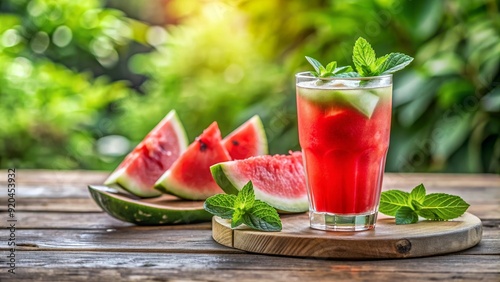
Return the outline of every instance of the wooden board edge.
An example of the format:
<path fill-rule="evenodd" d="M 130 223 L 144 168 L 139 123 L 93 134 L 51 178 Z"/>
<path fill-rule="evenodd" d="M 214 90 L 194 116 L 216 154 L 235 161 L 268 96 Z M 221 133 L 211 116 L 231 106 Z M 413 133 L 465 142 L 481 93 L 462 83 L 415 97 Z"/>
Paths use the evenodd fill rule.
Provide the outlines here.
<path fill-rule="evenodd" d="M 216 216 L 215 215 L 212 219 L 212 238 L 218 243 L 225 246 L 229 247 L 234 248 L 234 231 L 229 227 L 228 229 L 228 224 L 230 227 L 230 225 L 229 221 Z"/>

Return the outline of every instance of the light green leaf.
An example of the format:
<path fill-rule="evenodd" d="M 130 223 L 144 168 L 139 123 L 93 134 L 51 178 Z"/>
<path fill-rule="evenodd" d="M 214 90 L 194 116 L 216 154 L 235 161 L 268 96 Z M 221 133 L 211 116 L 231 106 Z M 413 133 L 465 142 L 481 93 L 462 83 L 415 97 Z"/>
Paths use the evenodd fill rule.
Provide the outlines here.
<path fill-rule="evenodd" d="M 358 73 L 362 76 L 368 76 L 372 75 L 376 58 L 375 52 L 371 46 L 364 38 L 360 37 L 355 43 L 353 50 L 353 62 Z"/>
<path fill-rule="evenodd" d="M 337 62 L 335 61 L 333 61 L 329 63 L 326 67 L 326 71 L 330 73 L 332 73 L 335 69 L 336 71 L 337 66 Z"/>
<path fill-rule="evenodd" d="M 231 219 L 232 219 L 231 223 L 231 227 L 234 228 L 242 224 L 243 222 L 243 216 L 245 215 L 246 211 L 239 209 L 235 209 L 235 210 Z"/>
<path fill-rule="evenodd" d="M 250 210 L 253 205 L 255 200 L 255 196 L 253 188 L 253 184 L 250 180 L 239 192 L 235 199 L 234 208 L 236 209 L 240 209 L 243 211 Z"/>
<path fill-rule="evenodd" d="M 204 203 L 204 209 L 210 213 L 214 215 L 218 216 L 222 218 L 228 219 L 232 218 L 234 211 L 234 204 L 236 199 L 236 195 L 221 194 L 217 194 L 206 199 Z"/>
<path fill-rule="evenodd" d="M 411 192 L 409 198 L 409 203 L 411 204 L 413 200 L 414 200 L 419 203 L 422 204 L 425 198 L 426 194 L 426 190 L 423 184 L 420 184 L 414 188 Z"/>
<path fill-rule="evenodd" d="M 305 56 L 306 60 L 310 63 L 318 74 L 322 72 L 320 70 L 321 68 L 322 67 L 323 67 L 321 63 L 315 59 L 311 57 Z"/>
<path fill-rule="evenodd" d="M 407 55 L 400 53 L 390 53 L 387 58 L 382 64 L 378 66 L 376 70 L 378 74 L 388 74 L 393 73 L 402 69 L 412 62 L 413 58 Z"/>
<path fill-rule="evenodd" d="M 390 190 L 381 193 L 381 197 L 380 202 L 379 211 L 384 214 L 391 216 L 395 216 L 398 210 L 403 207 L 407 207 L 408 205 L 409 193 L 398 190 Z"/>
<path fill-rule="evenodd" d="M 335 68 L 333 72 L 335 75 L 345 73 L 353 72 L 353 70 L 351 66 L 344 66 L 336 68 Z"/>
<path fill-rule="evenodd" d="M 243 216 L 243 223 L 252 228 L 263 231 L 281 231 L 282 225 L 280 218 L 277 212 L 273 207 L 262 201 L 256 200 L 252 209 L 246 212 Z"/>
<path fill-rule="evenodd" d="M 397 225 L 408 224 L 410 224 L 418 222 L 418 216 L 416 212 L 409 207 L 402 207 L 396 212 L 395 216 L 395 220 Z"/>
<path fill-rule="evenodd" d="M 416 212 L 421 216 L 428 219 L 435 220 L 447 220 L 456 218 L 462 215 L 467 210 L 470 205 L 464 201 L 461 197 L 453 195 L 442 193 L 433 193 L 426 196 L 422 204 L 422 207 Z"/>
<path fill-rule="evenodd" d="M 378 75 L 380 72 L 378 71 L 381 65 L 389 58 L 389 54 L 387 54 L 385 55 L 380 57 L 376 59 L 375 64 L 375 70 L 376 68 Z"/>

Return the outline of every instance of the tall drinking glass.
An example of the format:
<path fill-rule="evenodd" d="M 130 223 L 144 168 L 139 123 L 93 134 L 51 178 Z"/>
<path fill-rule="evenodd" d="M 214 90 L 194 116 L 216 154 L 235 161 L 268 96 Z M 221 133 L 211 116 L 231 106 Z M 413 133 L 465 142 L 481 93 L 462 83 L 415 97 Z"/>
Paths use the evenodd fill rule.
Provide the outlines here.
<path fill-rule="evenodd" d="M 313 229 L 344 231 L 357 231 L 374 229 L 376 221 L 390 134 L 392 99 L 392 74 L 374 77 L 338 78 L 319 79 L 306 72 L 296 74 L 296 86 L 299 138 L 303 153 L 310 207 L 310 225 Z"/>

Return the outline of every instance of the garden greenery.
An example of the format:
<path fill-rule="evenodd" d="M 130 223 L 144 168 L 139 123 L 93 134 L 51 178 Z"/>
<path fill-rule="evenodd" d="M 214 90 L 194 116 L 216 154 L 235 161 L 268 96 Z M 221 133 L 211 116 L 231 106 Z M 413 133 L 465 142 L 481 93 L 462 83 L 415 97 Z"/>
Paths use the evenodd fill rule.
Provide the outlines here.
<path fill-rule="evenodd" d="M 298 145 L 295 103 L 294 73 L 309 69 L 303 55 L 345 65 L 350 61 L 351 47 L 358 37 L 365 37 L 379 53 L 402 52 L 416 58 L 409 67 L 395 76 L 391 141 L 387 164 L 387 171 L 480 172 L 500 172 L 500 80 L 498 67 L 500 58 L 500 20 L 497 0 L 398 1 L 394 0 L 348 1 L 232 1 L 228 0 L 210 1 L 187 0 L 147 1 L 141 7 L 132 1 L 8 0 L 0 4 L 0 167 L 112 170 L 128 151 L 171 109 L 176 109 L 192 140 L 215 119 L 225 135 L 255 113 L 263 118 L 272 154 L 301 149 Z M 123 11 L 165 11 L 161 25 L 140 14 Z"/>

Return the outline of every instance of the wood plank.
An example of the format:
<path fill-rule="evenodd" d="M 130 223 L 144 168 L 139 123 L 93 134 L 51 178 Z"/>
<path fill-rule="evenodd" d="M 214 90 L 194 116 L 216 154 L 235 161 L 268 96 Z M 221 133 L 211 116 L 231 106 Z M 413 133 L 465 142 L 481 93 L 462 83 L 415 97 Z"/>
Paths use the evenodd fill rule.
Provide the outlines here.
<path fill-rule="evenodd" d="M 153 229 L 136 228 L 85 230 L 17 230 L 16 237 L 17 251 L 35 250 L 40 251 L 86 251 L 115 252 L 143 252 L 198 253 L 245 253 L 242 251 L 228 248 L 215 242 L 212 238 L 209 230 L 197 229 L 188 230 L 164 227 Z M 0 230 L 0 237 L 7 238 L 9 234 L 9 230 Z M 0 250 L 8 250 L 11 248 L 5 244 L 0 246 Z"/>
<path fill-rule="evenodd" d="M 54 281 L 54 277 L 62 278 L 66 281 L 190 281 L 228 281 L 251 282 L 259 281 L 294 282 L 315 281 L 319 282 L 328 281 L 350 282 L 355 281 L 433 281 L 498 281 L 499 273 L 456 273 L 451 270 L 447 271 L 428 273 L 420 273 L 416 271 L 401 272 L 396 270 L 390 272 L 368 271 L 353 267 L 340 268 L 335 272 L 324 272 L 316 270 L 295 270 L 291 271 L 278 269 L 272 270 L 243 270 L 223 269 L 206 271 L 201 269 L 167 268 L 153 268 L 148 264 L 139 267 L 131 268 L 118 267 L 110 268 L 49 268 L 39 267 L 19 268 L 14 276 L 4 273 L 0 274 L 0 279 L 13 279 L 20 282 L 43 281 Z"/>
<path fill-rule="evenodd" d="M 84 198 L 18 198 L 16 201 L 16 210 L 19 212 L 86 212 L 100 212 L 103 210 L 89 197 Z M 2 202 L 3 198 L 0 198 L 0 202 Z M 5 211 L 5 208 L 2 210 Z"/>
<path fill-rule="evenodd" d="M 82 182 L 96 184 L 102 183 L 111 172 L 84 170 L 47 170 L 39 169 L 41 170 L 27 169 L 16 169 L 16 182 L 24 184 L 58 183 L 66 183 L 81 184 Z M 0 176 L 6 176 L 0 178 L 0 183 L 6 183 L 8 170 L 0 170 Z"/>
<path fill-rule="evenodd" d="M 152 227 L 148 228 L 140 227 L 109 229 L 70 230 L 52 229 L 20 229 L 16 231 L 17 241 L 17 251 L 27 251 L 31 250 L 44 251 L 89 251 L 112 252 L 162 252 L 185 253 L 245 253 L 241 251 L 225 247 L 215 242 L 212 238 L 209 228 L 191 229 L 180 229 L 178 225 L 169 227 Z M 500 229 L 493 231 L 485 231 L 482 241 L 478 245 L 459 253 L 470 255 L 500 255 Z M 3 229 L 0 232 L 0 237 L 5 238 L 9 237 L 9 230 Z M 0 250 L 8 250 L 10 246 L 0 244 Z"/>
<path fill-rule="evenodd" d="M 440 277 L 445 281 L 466 279 L 473 281 L 492 281 L 500 276 L 500 255 L 479 255 L 475 256 L 465 255 L 444 256 L 410 259 L 366 261 L 346 261 L 311 259 L 245 254 L 186 254 L 123 252 L 106 253 L 100 252 L 52 252 L 26 251 L 17 253 L 19 264 L 15 279 L 35 279 L 55 277 L 76 278 L 104 281 L 129 278 L 146 280 L 155 278 L 170 279 L 203 280 L 253 281 L 260 279 L 275 281 L 329 281 L 342 279 L 349 280 L 355 279 L 368 281 L 377 281 L 383 279 L 394 282 L 393 278 L 406 278 L 411 281 L 420 280 L 435 280 Z M 6 264 L 1 262 L 0 279 L 10 277 L 6 271 Z"/>

